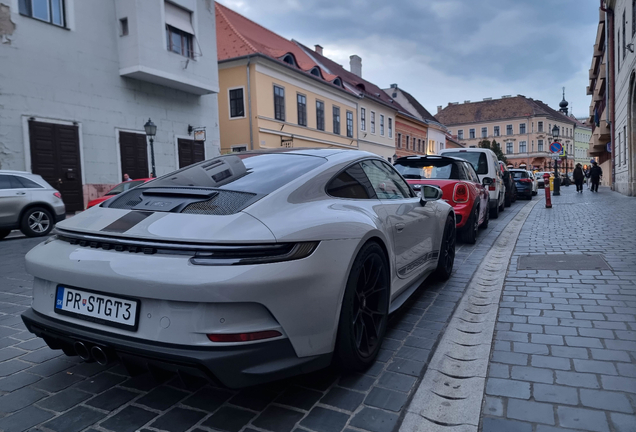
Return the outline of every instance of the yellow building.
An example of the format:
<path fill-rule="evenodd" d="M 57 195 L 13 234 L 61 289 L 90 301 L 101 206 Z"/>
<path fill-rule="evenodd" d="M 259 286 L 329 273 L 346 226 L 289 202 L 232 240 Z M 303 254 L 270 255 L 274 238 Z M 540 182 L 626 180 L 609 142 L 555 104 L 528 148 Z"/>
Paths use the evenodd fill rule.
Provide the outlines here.
<path fill-rule="evenodd" d="M 222 153 L 288 147 L 358 148 L 357 96 L 345 88 L 342 78 L 323 69 L 296 44 L 262 27 L 222 5 L 215 3 L 216 11 L 217 48 L 219 70 L 219 93 L 218 97 L 221 149 Z"/>

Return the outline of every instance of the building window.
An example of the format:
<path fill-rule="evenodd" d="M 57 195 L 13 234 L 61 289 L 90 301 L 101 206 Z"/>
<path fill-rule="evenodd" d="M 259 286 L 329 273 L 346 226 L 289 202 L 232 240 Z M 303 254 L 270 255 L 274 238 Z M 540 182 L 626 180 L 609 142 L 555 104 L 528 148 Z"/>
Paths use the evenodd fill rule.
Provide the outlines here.
<path fill-rule="evenodd" d="M 632 36 L 633 38 L 636 34 L 636 0 L 632 0 Z"/>
<path fill-rule="evenodd" d="M 486 138 L 488 136 L 487 133 L 487 127 L 482 127 L 481 130 L 481 136 L 482 138 Z"/>
<path fill-rule="evenodd" d="M 120 24 L 120 36 L 125 36 L 129 34 L 128 21 L 128 19 L 126 18 L 122 18 L 119 20 Z"/>
<path fill-rule="evenodd" d="M 431 154 L 435 154 L 435 141 L 433 140 L 429 140 L 429 146 L 428 153 Z"/>
<path fill-rule="evenodd" d="M 525 134 L 526 132 L 526 125 L 525 123 L 521 123 L 519 126 L 519 133 L 521 134 Z"/>
<path fill-rule="evenodd" d="M 513 135 L 513 125 L 507 125 L 506 127 L 506 131 L 507 135 Z"/>
<path fill-rule="evenodd" d="M 392 118 L 388 118 L 388 137 L 391 138 L 393 137 L 393 131 L 392 122 Z"/>
<path fill-rule="evenodd" d="M 384 117 L 385 119 L 384 115 L 381 114 L 380 117 L 380 135 L 383 136 L 384 136 Z"/>
<path fill-rule="evenodd" d="M 543 132 L 543 121 L 539 121 L 538 124 L 538 132 Z"/>
<path fill-rule="evenodd" d="M 245 145 L 241 145 L 243 146 L 232 146 L 232 152 L 243 152 L 247 151 L 247 146 Z"/>
<path fill-rule="evenodd" d="M 498 126 L 494 126 L 494 136 L 496 137 L 500 136 L 500 127 Z"/>
<path fill-rule="evenodd" d="M 276 85 L 274 85 L 274 98 L 275 118 L 276 120 L 285 121 L 285 92 L 284 88 Z"/>
<path fill-rule="evenodd" d="M 316 124 L 317 124 L 316 128 L 319 130 L 324 131 L 325 129 L 325 119 L 324 102 L 320 101 L 316 101 Z"/>
<path fill-rule="evenodd" d="M 347 136 L 347 137 L 352 138 L 353 136 L 353 113 L 352 111 L 348 111 L 347 110 L 346 115 Z"/>
<path fill-rule="evenodd" d="M 306 96 L 301 94 L 297 94 L 297 104 L 298 124 L 301 126 L 307 126 L 307 113 Z"/>
<path fill-rule="evenodd" d="M 340 135 L 340 108 L 336 106 L 333 106 L 333 133 L 336 134 Z"/>
<path fill-rule="evenodd" d="M 239 88 L 235 89 L 229 89 L 230 113 L 230 118 L 245 117 L 244 107 L 244 103 L 243 88 Z"/>
<path fill-rule="evenodd" d="M 475 137 L 475 129 L 469 129 L 469 137 L 470 139 L 474 139 Z"/>
<path fill-rule="evenodd" d="M 187 10 L 168 2 L 164 2 L 165 10 L 165 18 L 167 45 L 167 49 L 172 52 L 182 55 L 189 58 L 194 58 L 194 49 L 193 40 L 194 30 L 191 21 L 191 12 Z"/>
<path fill-rule="evenodd" d="M 418 144 L 417 151 L 420 152 L 422 151 L 421 139 L 418 139 Z"/>
<path fill-rule="evenodd" d="M 408 136 L 406 136 L 406 149 L 409 150 L 409 145 L 410 137 Z"/>
<path fill-rule="evenodd" d="M 402 146 L 402 135 L 403 134 L 399 133 L 397 135 L 397 148 L 401 148 Z"/>
<path fill-rule="evenodd" d="M 519 146 L 519 153 L 526 153 L 527 151 L 527 146 L 526 141 L 520 141 Z"/>
<path fill-rule="evenodd" d="M 463 130 L 458 130 L 457 137 L 458 135 L 458 139 L 464 139 L 464 137 Z"/>
<path fill-rule="evenodd" d="M 542 152 L 544 151 L 543 146 L 543 140 L 538 140 L 537 143 L 537 151 Z"/>
<path fill-rule="evenodd" d="M 373 134 L 375 134 L 375 113 L 376 112 L 372 111 L 370 113 L 370 132 Z"/>
<path fill-rule="evenodd" d="M 512 154 L 513 152 L 513 143 L 511 142 L 507 142 L 506 145 L 506 153 L 508 154 Z"/>
<path fill-rule="evenodd" d="M 361 108 L 361 129 L 362 131 L 366 131 L 366 110 L 365 108 Z"/>
<path fill-rule="evenodd" d="M 19 13 L 60 27 L 65 27 L 65 15 L 64 0 L 19 0 Z"/>
<path fill-rule="evenodd" d="M 192 35 L 184 32 L 168 25 L 166 26 L 167 47 L 169 51 L 182 55 L 186 57 L 193 58 L 192 43 Z"/>

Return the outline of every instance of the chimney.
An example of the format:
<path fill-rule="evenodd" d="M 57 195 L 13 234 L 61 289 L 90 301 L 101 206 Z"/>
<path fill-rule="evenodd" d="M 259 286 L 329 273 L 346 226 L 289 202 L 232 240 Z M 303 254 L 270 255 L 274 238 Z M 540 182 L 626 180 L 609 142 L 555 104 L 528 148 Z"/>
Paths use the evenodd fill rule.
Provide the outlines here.
<path fill-rule="evenodd" d="M 437 113 L 440 113 L 442 111 L 443 107 L 444 106 L 439 105 L 441 106 L 437 106 Z"/>
<path fill-rule="evenodd" d="M 357 55 L 351 55 L 350 58 L 350 71 L 354 74 L 360 77 L 362 76 L 362 66 L 361 59 L 362 58 Z"/>
<path fill-rule="evenodd" d="M 398 84 L 396 83 L 392 84 L 391 83 L 390 88 L 398 89 L 396 88 L 398 88 Z"/>
<path fill-rule="evenodd" d="M 316 44 L 315 47 L 315 52 L 319 54 L 319 55 L 323 55 L 323 47 L 320 45 Z"/>

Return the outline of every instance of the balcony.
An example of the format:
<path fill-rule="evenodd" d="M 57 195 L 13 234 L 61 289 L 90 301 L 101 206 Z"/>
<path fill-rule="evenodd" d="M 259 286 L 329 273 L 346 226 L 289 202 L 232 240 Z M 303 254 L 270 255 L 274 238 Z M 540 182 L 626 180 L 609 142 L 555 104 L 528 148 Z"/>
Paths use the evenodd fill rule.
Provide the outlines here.
<path fill-rule="evenodd" d="M 205 0 L 173 0 L 169 3 L 163 0 L 144 1 L 116 0 L 116 11 L 120 34 L 118 38 L 119 64 L 120 76 L 161 85 L 196 95 L 203 95 L 218 92 L 218 70 L 216 50 L 215 14 L 208 11 Z M 171 38 L 172 50 L 167 49 L 167 28 L 168 24 L 178 37 Z M 122 30 L 124 19 L 126 31 Z"/>

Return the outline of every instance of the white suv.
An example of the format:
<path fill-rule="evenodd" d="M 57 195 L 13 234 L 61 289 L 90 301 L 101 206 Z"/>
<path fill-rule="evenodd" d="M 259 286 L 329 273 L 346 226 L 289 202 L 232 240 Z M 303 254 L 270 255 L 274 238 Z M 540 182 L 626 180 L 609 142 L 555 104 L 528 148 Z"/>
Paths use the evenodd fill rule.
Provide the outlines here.
<path fill-rule="evenodd" d="M 440 154 L 446 156 L 458 157 L 466 160 L 471 163 L 483 184 L 488 186 L 489 194 L 490 218 L 498 218 L 499 212 L 504 211 L 505 205 L 505 188 L 497 157 L 493 151 L 489 149 L 479 148 L 467 148 L 465 149 L 445 149 L 441 150 Z"/>

